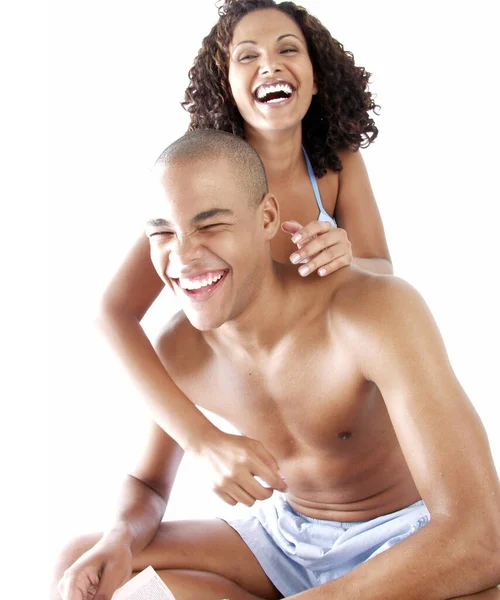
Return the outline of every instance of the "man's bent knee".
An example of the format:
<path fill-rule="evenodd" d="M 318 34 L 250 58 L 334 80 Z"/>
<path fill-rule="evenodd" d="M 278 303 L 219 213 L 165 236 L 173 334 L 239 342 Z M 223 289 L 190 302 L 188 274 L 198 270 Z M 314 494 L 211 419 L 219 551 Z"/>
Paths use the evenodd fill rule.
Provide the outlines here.
<path fill-rule="evenodd" d="M 231 598 L 231 600 L 267 600 L 254 595 L 242 588 L 232 581 L 216 574 L 206 572 L 185 570 L 162 570 L 157 572 L 174 596 L 176 600 L 219 600 L 222 598 Z"/>
<path fill-rule="evenodd" d="M 56 568 L 62 568 L 65 564 L 64 570 L 71 566 L 72 564 L 86 552 L 92 548 L 101 538 L 103 534 L 88 534 L 86 535 L 82 535 L 72 539 L 62 549 L 58 556 L 56 564 Z"/>

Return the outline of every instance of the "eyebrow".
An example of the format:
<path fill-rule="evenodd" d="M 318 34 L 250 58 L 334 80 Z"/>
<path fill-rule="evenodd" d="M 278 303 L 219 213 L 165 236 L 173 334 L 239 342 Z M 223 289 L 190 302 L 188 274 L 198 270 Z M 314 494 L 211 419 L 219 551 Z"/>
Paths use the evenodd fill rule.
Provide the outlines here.
<path fill-rule="evenodd" d="M 278 36 L 277 40 L 278 42 L 282 40 L 283 38 L 288 37 L 293 37 L 295 38 L 302 43 L 304 42 L 297 36 L 293 34 L 289 33 L 290 34 L 283 34 L 279 36 Z M 257 42 L 256 41 L 250 40 L 245 40 L 240 42 L 233 48 L 233 52 L 239 45 L 246 43 L 255 44 L 256 46 Z"/>
<path fill-rule="evenodd" d="M 207 220 L 215 216 L 233 216 L 234 214 L 232 210 L 221 208 L 216 208 L 205 211 L 199 213 L 191 219 L 191 223 L 194 224 Z M 162 218 L 150 219 L 145 225 L 154 227 L 165 226 L 170 227 L 172 223 Z"/>

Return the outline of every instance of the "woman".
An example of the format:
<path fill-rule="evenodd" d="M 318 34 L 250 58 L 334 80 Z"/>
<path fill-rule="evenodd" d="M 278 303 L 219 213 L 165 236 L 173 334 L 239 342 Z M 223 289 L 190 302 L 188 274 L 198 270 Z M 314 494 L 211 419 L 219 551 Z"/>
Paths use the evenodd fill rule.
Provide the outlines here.
<path fill-rule="evenodd" d="M 297 264 L 302 276 L 325 276 L 349 264 L 377 273 L 393 273 L 381 220 L 359 149 L 370 144 L 378 133 L 369 113 L 376 108 L 367 87 L 370 73 L 354 65 L 354 59 L 308 11 L 288 2 L 277 4 L 272 0 L 228 0 L 219 10 L 219 21 L 205 39 L 191 71 L 183 105 L 191 116 L 190 129 L 211 128 L 225 130 L 245 138 L 259 154 L 265 167 L 270 191 L 278 196 L 283 220 L 282 231 L 272 242 L 274 260 Z M 276 461 L 256 440 L 224 433 L 217 429 L 175 385 L 162 365 L 140 325 L 141 320 L 163 287 L 150 261 L 148 239 L 142 234 L 104 293 L 99 323 L 148 401 L 156 422 L 183 448 L 204 458 L 214 473 L 214 491 L 228 503 L 248 502 L 246 492 L 258 476 L 272 489 L 286 489 Z"/>

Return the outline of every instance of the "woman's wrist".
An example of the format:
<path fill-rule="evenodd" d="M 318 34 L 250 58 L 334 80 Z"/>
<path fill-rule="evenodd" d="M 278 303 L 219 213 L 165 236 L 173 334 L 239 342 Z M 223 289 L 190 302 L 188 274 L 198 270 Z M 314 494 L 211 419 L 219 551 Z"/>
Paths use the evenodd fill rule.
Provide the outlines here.
<path fill-rule="evenodd" d="M 186 442 L 183 448 L 187 453 L 195 454 L 200 454 L 204 448 L 210 445 L 217 444 L 219 439 L 225 434 L 212 423 L 203 415 L 205 422 L 200 422 L 197 426 L 192 428 L 186 438 Z"/>

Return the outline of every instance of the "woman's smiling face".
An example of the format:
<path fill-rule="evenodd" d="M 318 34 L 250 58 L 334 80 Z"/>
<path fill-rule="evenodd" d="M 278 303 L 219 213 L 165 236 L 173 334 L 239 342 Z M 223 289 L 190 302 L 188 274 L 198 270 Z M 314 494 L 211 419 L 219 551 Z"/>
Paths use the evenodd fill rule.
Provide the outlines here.
<path fill-rule="evenodd" d="M 300 28 L 292 18 L 277 9 L 262 9 L 251 12 L 240 20 L 235 28 L 229 51 L 229 70 L 228 77 L 234 99 L 245 124 L 245 132 L 249 128 L 263 131 L 284 130 L 295 127 L 300 124 L 310 105 L 313 96 L 317 91 L 312 64 L 308 53 L 306 41 Z"/>

